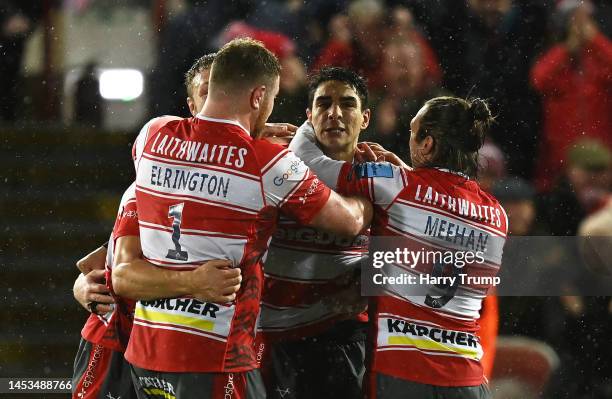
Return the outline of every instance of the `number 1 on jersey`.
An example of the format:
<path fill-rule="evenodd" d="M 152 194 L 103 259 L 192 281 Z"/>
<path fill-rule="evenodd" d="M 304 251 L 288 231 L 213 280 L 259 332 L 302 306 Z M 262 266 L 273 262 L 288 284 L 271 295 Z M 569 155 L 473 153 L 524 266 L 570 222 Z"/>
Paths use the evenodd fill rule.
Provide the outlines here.
<path fill-rule="evenodd" d="M 182 218 L 182 214 L 184 206 L 184 203 L 180 203 L 169 207 L 168 218 L 174 218 L 172 225 L 173 231 L 172 236 L 172 240 L 174 244 L 175 248 L 173 249 L 169 249 L 166 258 L 183 261 L 188 261 L 188 255 L 186 251 L 183 251 L 181 246 L 179 242 L 180 236 L 180 229 Z"/>

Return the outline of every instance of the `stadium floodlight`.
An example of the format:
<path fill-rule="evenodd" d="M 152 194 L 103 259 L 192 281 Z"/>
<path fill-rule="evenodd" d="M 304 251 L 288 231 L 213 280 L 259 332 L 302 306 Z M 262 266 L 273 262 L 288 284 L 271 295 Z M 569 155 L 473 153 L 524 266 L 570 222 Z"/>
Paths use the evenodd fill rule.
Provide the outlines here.
<path fill-rule="evenodd" d="M 142 73 L 138 70 L 134 69 L 106 69 L 101 71 L 99 82 L 99 88 L 101 96 L 105 99 L 110 100 L 117 100 L 130 101 L 139 97 L 143 91 L 144 78 Z"/>

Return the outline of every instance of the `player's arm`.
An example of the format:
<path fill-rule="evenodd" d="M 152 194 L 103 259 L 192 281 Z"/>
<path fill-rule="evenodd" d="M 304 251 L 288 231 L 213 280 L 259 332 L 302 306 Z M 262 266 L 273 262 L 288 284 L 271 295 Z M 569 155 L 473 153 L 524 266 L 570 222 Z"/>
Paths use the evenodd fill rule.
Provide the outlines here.
<path fill-rule="evenodd" d="M 112 278 L 113 290 L 117 295 L 138 300 L 149 300 L 161 298 L 170 298 L 190 295 L 202 301 L 223 303 L 233 301 L 241 283 L 241 273 L 239 268 L 231 268 L 231 262 L 224 260 L 216 260 L 207 262 L 193 270 L 187 271 L 170 270 L 166 268 L 158 267 L 142 258 L 140 239 L 136 236 L 125 236 L 117 239 L 115 243 L 116 249 L 116 266 L 112 270 Z"/>
<path fill-rule="evenodd" d="M 98 303 L 95 310 L 99 313 L 105 313 L 111 311 L 111 306 L 114 302 L 114 301 L 105 283 L 105 269 L 100 270 L 96 269 L 86 274 L 81 273 L 75 281 L 73 288 L 73 293 L 74 297 L 85 310 L 91 311 L 89 304 L 93 302 Z"/>
<path fill-rule="evenodd" d="M 103 270 L 105 266 L 105 261 L 107 254 L 107 248 L 106 244 L 104 244 L 77 261 L 76 266 L 83 274 L 87 274 L 93 270 Z"/>
<path fill-rule="evenodd" d="M 302 224 L 333 232 L 340 235 L 356 236 L 370 223 L 372 215 L 372 207 L 368 200 L 360 197 L 344 197 L 334 192 L 321 181 L 321 177 L 313 174 L 303 161 L 290 151 L 286 151 L 263 173 L 263 182 L 267 203 L 278 207 L 280 211 Z M 262 152 L 272 149 L 262 145 Z"/>
<path fill-rule="evenodd" d="M 318 213 L 306 225 L 331 232 L 341 235 L 352 236 L 356 236 L 368 226 L 370 225 L 373 214 L 372 204 L 366 198 L 360 197 L 344 197 L 331 190 L 328 200 Z"/>

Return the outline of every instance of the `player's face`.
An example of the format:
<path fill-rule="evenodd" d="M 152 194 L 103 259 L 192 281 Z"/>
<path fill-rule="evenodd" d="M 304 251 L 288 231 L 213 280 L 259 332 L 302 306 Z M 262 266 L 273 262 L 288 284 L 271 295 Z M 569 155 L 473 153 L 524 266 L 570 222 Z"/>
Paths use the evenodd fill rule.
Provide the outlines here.
<path fill-rule="evenodd" d="M 346 83 L 332 80 L 324 82 L 317 87 L 311 107 L 307 112 L 308 119 L 313 125 L 317 139 L 324 149 L 328 152 L 354 152 L 360 132 L 368 126 L 370 114 L 370 109 L 362 110 L 361 101 L 356 91 Z"/>
<path fill-rule="evenodd" d="M 192 92 L 192 96 L 188 98 L 187 102 L 191 113 L 194 116 L 200 112 L 205 102 L 208 95 L 208 90 L 210 74 L 210 69 L 203 69 L 200 73 L 195 75 L 192 84 L 193 91 Z"/>
<path fill-rule="evenodd" d="M 272 112 L 276 96 L 278 95 L 280 78 L 276 77 L 270 87 L 266 86 L 266 90 L 263 102 L 260 108 L 259 113 L 252 132 L 253 137 L 258 137 L 259 134 L 265 126 L 265 124 Z"/>

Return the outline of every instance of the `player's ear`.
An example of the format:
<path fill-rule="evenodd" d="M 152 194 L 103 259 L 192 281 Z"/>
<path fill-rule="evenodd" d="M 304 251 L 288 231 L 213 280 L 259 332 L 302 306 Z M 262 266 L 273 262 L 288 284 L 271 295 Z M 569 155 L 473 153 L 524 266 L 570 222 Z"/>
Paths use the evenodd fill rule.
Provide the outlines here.
<path fill-rule="evenodd" d="M 371 114 L 371 110 L 368 108 L 362 112 L 363 120 L 362 124 L 361 125 L 361 130 L 365 130 L 369 125 Z"/>
<path fill-rule="evenodd" d="M 311 124 L 312 122 L 312 113 L 310 109 L 308 108 L 307 107 L 306 112 L 307 119 Z"/>
<path fill-rule="evenodd" d="M 250 104 L 252 109 L 258 110 L 260 109 L 262 105 L 265 98 L 266 88 L 264 84 L 253 89 L 251 93 Z"/>
<path fill-rule="evenodd" d="M 431 158 L 434 154 L 435 141 L 433 137 L 429 135 L 428 135 L 419 143 L 422 150 L 423 155 Z"/>
<path fill-rule="evenodd" d="M 196 114 L 199 112 L 197 112 L 195 104 L 192 98 L 191 97 L 187 97 L 187 104 L 190 112 L 192 116 L 198 115 Z"/>

